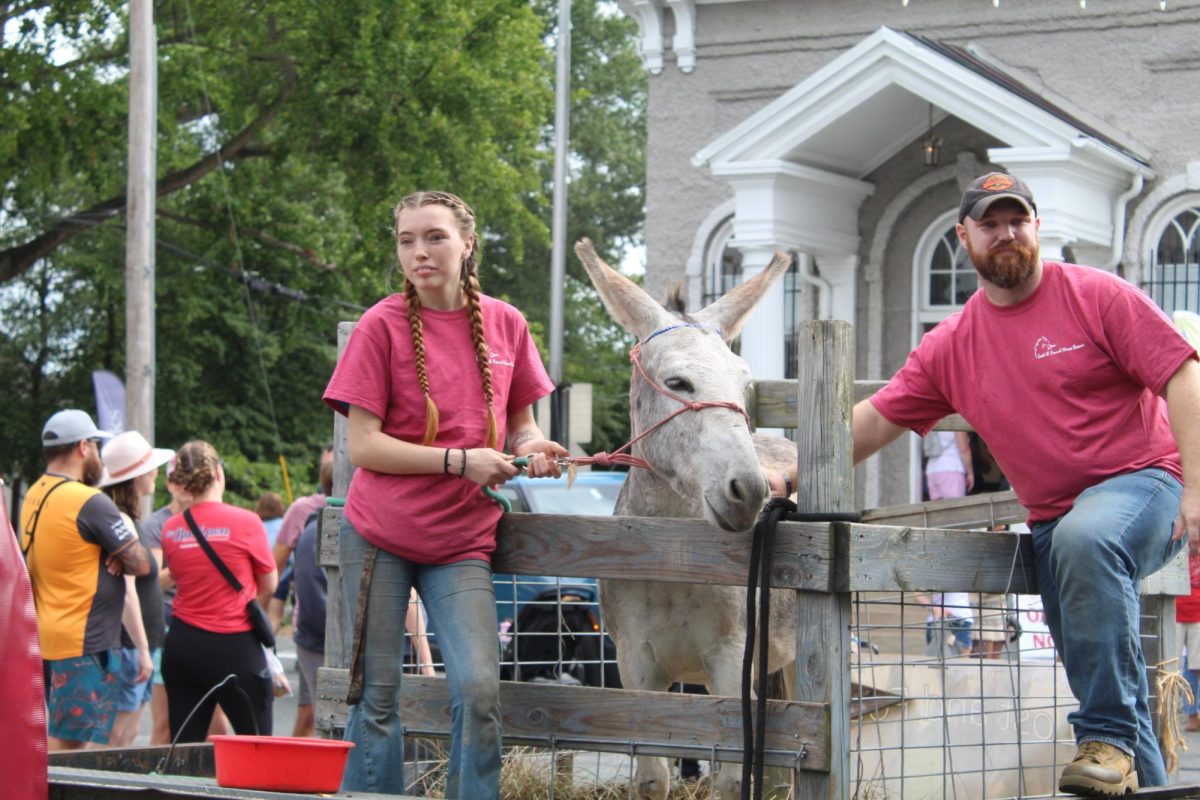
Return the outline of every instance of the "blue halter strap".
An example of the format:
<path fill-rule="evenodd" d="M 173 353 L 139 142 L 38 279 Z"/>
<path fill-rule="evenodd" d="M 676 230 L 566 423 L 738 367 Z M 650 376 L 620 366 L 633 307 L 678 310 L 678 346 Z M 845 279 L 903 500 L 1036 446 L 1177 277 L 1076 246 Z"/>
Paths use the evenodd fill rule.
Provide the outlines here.
<path fill-rule="evenodd" d="M 681 328 L 698 328 L 712 331 L 720 335 L 721 333 L 720 329 L 716 328 L 697 322 L 683 322 L 672 325 L 661 328 L 653 332 L 641 340 L 640 344 L 643 345 L 659 335 Z"/>

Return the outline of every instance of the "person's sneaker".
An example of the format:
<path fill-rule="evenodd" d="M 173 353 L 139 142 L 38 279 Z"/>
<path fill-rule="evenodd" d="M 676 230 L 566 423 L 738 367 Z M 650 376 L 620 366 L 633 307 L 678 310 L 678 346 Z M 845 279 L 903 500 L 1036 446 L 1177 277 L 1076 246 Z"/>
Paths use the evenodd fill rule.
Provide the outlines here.
<path fill-rule="evenodd" d="M 1059 790 L 1071 794 L 1087 796 L 1116 796 L 1136 792 L 1139 786 L 1136 772 L 1133 765 L 1133 758 L 1115 746 L 1101 741 L 1092 740 L 1082 744 L 1078 749 L 1074 760 L 1064 769 L 1059 782 Z"/>

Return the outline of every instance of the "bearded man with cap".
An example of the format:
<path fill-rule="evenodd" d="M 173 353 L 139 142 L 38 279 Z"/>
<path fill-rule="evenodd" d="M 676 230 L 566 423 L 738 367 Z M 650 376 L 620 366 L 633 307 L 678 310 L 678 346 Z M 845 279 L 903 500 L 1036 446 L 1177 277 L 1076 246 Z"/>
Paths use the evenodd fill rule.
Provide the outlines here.
<path fill-rule="evenodd" d="M 1103 270 L 1040 258 L 1037 209 L 1030 187 L 1014 176 L 992 172 L 973 181 L 963 194 L 956 231 L 978 274 L 981 288 L 962 307 L 925 335 L 906 363 L 880 392 L 855 405 L 852 423 L 856 464 L 912 429 L 923 437 L 946 415 L 959 412 L 985 440 L 1029 515 L 1038 584 L 1047 620 L 1079 709 L 1069 714 L 1079 749 L 1060 777 L 1060 791 L 1084 795 L 1115 795 L 1168 782 L 1151 722 L 1145 661 L 1139 638 L 1139 581 L 1160 568 L 1200 532 L 1200 374 L 1196 353 L 1167 317 L 1138 288 Z M 783 481 L 772 476 L 772 489 L 780 494 Z"/>
<path fill-rule="evenodd" d="M 112 500 L 94 487 L 102 477 L 99 443 L 112 435 L 97 428 L 88 413 L 72 408 L 52 415 L 43 428 L 42 440 L 48 468 L 26 493 L 21 510 L 21 543 L 33 588 L 44 669 L 48 720 L 49 750 L 78 749 L 90 744 L 107 744 L 116 712 L 125 575 L 144 576 L 150 569 L 148 553 L 125 523 Z"/>

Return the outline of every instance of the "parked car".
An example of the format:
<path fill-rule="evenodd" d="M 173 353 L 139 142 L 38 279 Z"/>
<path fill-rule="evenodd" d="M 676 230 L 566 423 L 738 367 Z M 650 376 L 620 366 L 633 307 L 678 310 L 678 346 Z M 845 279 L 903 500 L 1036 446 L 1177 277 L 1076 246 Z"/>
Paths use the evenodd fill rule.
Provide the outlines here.
<path fill-rule="evenodd" d="M 595 579 L 498 573 L 494 575 L 498 627 L 501 646 L 501 678 L 505 680 L 575 684 L 620 688 L 613 641 L 603 631 Z M 518 477 L 498 487 L 498 492 L 512 503 L 512 511 L 568 515 L 603 516 L 611 514 L 627 473 L 587 471 L 578 473 L 570 490 L 565 476 L 559 479 Z M 429 643 L 434 663 L 440 670 L 442 661 L 435 630 L 429 629 Z M 417 665 L 410 646 L 406 648 L 406 672 L 417 672 Z"/>
<path fill-rule="evenodd" d="M 602 630 L 596 583 L 592 578 L 500 574 L 494 575 L 498 624 L 503 648 L 501 677 L 505 679 L 620 687 L 613 642 Z M 627 473 L 587 471 L 579 473 L 569 490 L 566 477 L 557 479 L 517 477 L 498 488 L 512 504 L 512 511 L 567 515 L 605 516 L 611 514 Z"/>

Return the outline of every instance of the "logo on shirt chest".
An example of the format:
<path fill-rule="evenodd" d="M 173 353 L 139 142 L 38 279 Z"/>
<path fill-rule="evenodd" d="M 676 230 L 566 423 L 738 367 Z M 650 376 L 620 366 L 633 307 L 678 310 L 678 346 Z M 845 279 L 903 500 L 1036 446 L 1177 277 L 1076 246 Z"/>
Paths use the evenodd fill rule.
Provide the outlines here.
<path fill-rule="evenodd" d="M 510 359 L 505 357 L 497 352 L 489 346 L 489 364 L 494 365 L 498 365 L 510 367 L 510 368 L 515 367 L 515 363 Z"/>
<path fill-rule="evenodd" d="M 1048 337 L 1042 336 L 1034 343 L 1033 354 L 1035 359 L 1042 359 L 1085 348 L 1085 343 L 1079 343 L 1065 346 L 1061 346 L 1052 342 Z"/>

